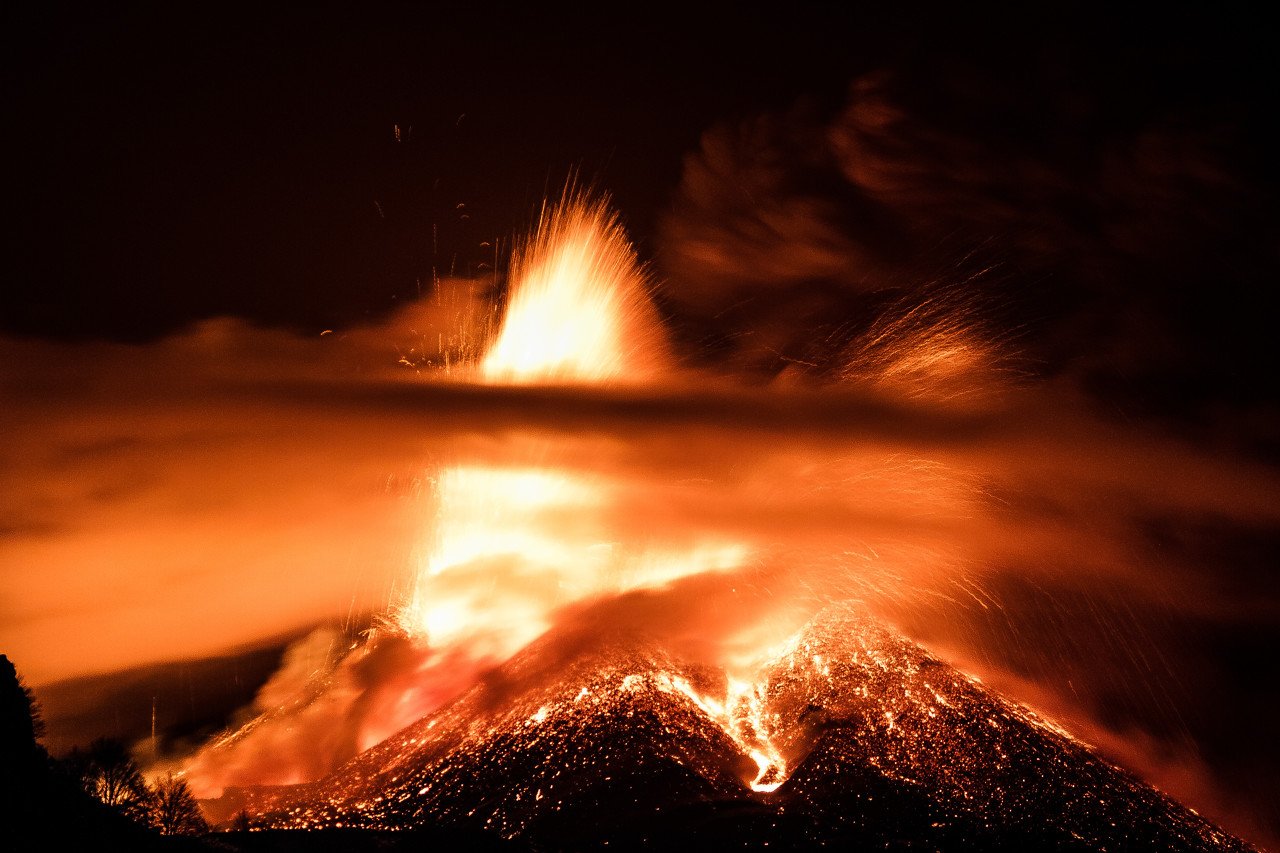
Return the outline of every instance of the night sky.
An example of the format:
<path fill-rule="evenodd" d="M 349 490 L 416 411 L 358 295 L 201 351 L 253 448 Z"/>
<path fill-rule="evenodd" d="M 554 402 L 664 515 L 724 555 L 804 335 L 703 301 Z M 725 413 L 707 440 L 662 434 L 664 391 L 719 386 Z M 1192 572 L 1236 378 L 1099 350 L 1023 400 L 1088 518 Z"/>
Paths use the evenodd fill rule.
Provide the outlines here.
<path fill-rule="evenodd" d="M 5 85 L 11 155 L 3 330 L 17 334 L 120 338 L 154 337 L 203 317 L 231 315 L 313 331 L 360 321 L 417 294 L 433 272 L 473 270 L 493 255 L 479 243 L 508 239 L 524 230 L 548 189 L 559 190 L 570 171 L 612 193 L 645 257 L 660 255 L 660 225 L 673 206 L 684 159 L 706 131 L 800 109 L 820 122 L 839 113 L 853 79 L 884 69 L 901 75 L 923 121 L 937 121 L 983 145 L 1022 149 L 1064 170 L 1114 138 L 1153 128 L 1192 136 L 1243 184 L 1263 190 L 1273 185 L 1273 122 L 1266 103 L 1273 62 L 1261 31 L 1241 12 L 1192 13 L 1170 10 L 1122 21 L 1090 9 L 883 9 L 863 4 L 798 4 L 759 13 L 713 4 L 685 17 L 662 7 L 485 8 L 401 5 L 361 12 L 328 3 L 302 11 L 149 5 L 94 11 L 57 3 L 21 5 L 5 11 L 11 39 Z M 941 249 L 939 268 L 976 245 L 1005 237 L 1000 228 L 978 228 Z M 838 177 L 815 168 L 801 178 L 813 192 L 848 196 Z M 1090 199 L 1061 199 L 1080 231 L 1093 229 Z M 1195 247 L 1221 264 L 1240 263 L 1223 246 Z M 669 263 L 659 271 L 678 288 L 683 271 Z M 971 90 L 955 98 L 960 79 L 972 79 Z"/>
<path fill-rule="evenodd" d="M 511 246 L 570 178 L 609 193 L 656 282 L 658 303 L 680 361 L 764 383 L 798 369 L 820 377 L 886 307 L 943 293 L 980 317 L 983 331 L 1010 351 L 1009 374 L 1077 389 L 1109 424 L 1135 425 L 1202 449 L 1270 483 L 1280 456 L 1280 404 L 1273 315 L 1265 309 L 1280 271 L 1276 193 L 1275 53 L 1268 31 L 1244 9 L 1159 10 L 1118 20 L 1107 7 L 948 8 L 789 3 L 759 11 L 741 5 L 542 7 L 474 4 L 267 9 L 231 4 L 130 4 L 126 9 L 35 2 L 5 6 L 4 91 L 8 161 L 0 317 L 4 388 L 26 407 L 0 425 L 35 449 L 45 411 L 70 411 L 79 388 L 115 388 L 101 376 L 143 377 L 142 350 L 111 349 L 111 343 L 146 343 L 173 365 L 212 356 L 173 339 L 200 321 L 224 317 L 307 339 L 381 322 L 446 278 L 470 277 L 500 291 Z M 1121 733 L 1130 725 L 1194 744 L 1217 790 L 1242 799 L 1233 827 L 1263 839 L 1280 831 L 1262 805 L 1280 786 L 1276 739 L 1258 745 L 1278 696 L 1257 666 L 1280 639 L 1279 528 L 1272 513 L 1223 510 L 1194 518 L 1154 511 L 1141 519 L 1143 554 L 1173 554 L 1190 575 L 1212 578 L 1215 612 L 1141 617 L 1153 636 L 1191 637 L 1166 663 L 1207 694 L 1135 710 L 1116 685 L 1093 685 L 1085 704 Z M 303 605 L 261 628 L 255 652 L 147 677 L 190 707 L 171 735 L 189 737 L 202 725 L 189 672 L 227 684 L 228 699 L 202 698 L 218 722 L 273 669 L 281 642 L 306 631 Z M 86 702 L 149 703 L 137 672 L 116 683 L 105 663 L 78 670 L 49 666 L 36 681 L 95 675 L 64 692 L 63 744 L 73 729 L 139 731 L 86 710 Z M 120 486 L 106 461 L 122 449 L 100 440 L 50 442 L 50 458 L 102 472 L 85 507 Z M 17 486 L 1 495 L 0 542 L 55 528 L 22 514 L 27 495 Z M 1054 591 L 1008 579 L 992 593 L 1014 609 L 1045 594 L 1070 613 L 1077 588 Z M 28 567 L 5 561 L 0 631 L 16 628 Z M 1005 642 L 1006 663 L 1030 682 L 1047 676 L 1039 659 Z M 1097 651 L 1065 637 L 1044 657 L 1083 660 Z M 144 378 L 119 380 L 123 400 L 145 400 Z M 233 362 L 260 375 L 268 345 Z M 191 647 L 171 657 L 208 657 L 211 649 Z"/>
<path fill-rule="evenodd" d="M 24 333 L 106 336 L 153 336 L 197 318 L 224 313 L 315 329 L 385 312 L 438 269 L 473 267 L 486 256 L 477 244 L 523 230 L 549 186 L 558 189 L 571 169 L 611 191 L 644 241 L 670 199 L 685 155 L 711 123 L 786 104 L 807 91 L 839 96 L 852 70 L 870 67 L 856 15 L 820 10 L 782 27 L 786 44 L 775 42 L 778 25 L 735 13 L 710 29 L 636 8 L 565 11 L 491 7 L 473 11 L 412 5 L 362 12 L 323 4 L 305 11 L 149 8 L 107 13 L 43 5 L 9 12 L 20 53 L 10 59 L 11 127 L 21 149 L 14 208 L 21 228 L 7 277 L 32 286 L 7 290 L 4 328 Z"/>

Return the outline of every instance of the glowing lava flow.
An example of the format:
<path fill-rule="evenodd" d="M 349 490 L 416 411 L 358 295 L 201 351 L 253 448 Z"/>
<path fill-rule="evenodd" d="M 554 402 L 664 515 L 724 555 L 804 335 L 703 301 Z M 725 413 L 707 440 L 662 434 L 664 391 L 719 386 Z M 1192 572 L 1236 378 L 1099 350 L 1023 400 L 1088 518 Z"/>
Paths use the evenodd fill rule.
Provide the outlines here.
<path fill-rule="evenodd" d="M 729 677 L 725 701 L 720 701 L 700 694 L 685 677 L 675 675 L 664 675 L 670 688 L 685 695 L 727 734 L 743 753 L 749 756 L 756 765 L 758 772 L 750 782 L 751 790 L 763 793 L 773 792 L 786 780 L 787 764 L 771 738 L 760 684 Z"/>

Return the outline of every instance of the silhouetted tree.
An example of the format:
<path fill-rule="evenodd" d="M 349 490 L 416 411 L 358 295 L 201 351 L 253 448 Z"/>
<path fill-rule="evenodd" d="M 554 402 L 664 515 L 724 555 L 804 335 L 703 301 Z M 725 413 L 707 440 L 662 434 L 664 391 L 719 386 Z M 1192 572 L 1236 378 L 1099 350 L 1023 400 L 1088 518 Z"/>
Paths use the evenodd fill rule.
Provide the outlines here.
<path fill-rule="evenodd" d="M 30 691 L 22 683 L 13 664 L 4 655 L 0 655 L 0 799 L 0 809 L 13 809 L 15 814 L 29 809 L 33 803 L 33 787 L 46 781 L 48 774 L 48 758 L 36 740 L 39 727 L 38 709 Z"/>
<path fill-rule="evenodd" d="M 132 818 L 144 823 L 149 822 L 152 795 L 143 778 L 139 768 L 123 742 L 109 738 L 99 738 L 90 744 L 86 751 L 73 750 L 67 760 L 86 791 L 107 805 Z"/>
<path fill-rule="evenodd" d="M 0 735 L 4 738 L 0 746 L 7 761 L 29 761 L 43 752 L 37 742 L 44 732 L 44 727 L 38 704 L 29 688 L 23 684 L 14 666 L 5 655 L 0 654 Z"/>
<path fill-rule="evenodd" d="M 253 827 L 251 819 L 246 809 L 242 809 L 234 816 L 231 827 L 233 831 L 244 832 L 251 831 Z"/>
<path fill-rule="evenodd" d="M 149 833 L 83 790 L 82 776 L 63 762 L 53 762 L 37 740 L 43 733 L 38 707 L 30 690 L 23 685 L 12 663 L 0 654 L 0 828 L 0 850 L 13 851 L 64 849 L 106 849 L 150 850 Z"/>
<path fill-rule="evenodd" d="M 188 835 L 201 834 L 208 831 L 208 826 L 203 817 L 196 799 L 183 779 L 175 779 L 171 772 L 166 777 L 157 781 L 152 791 L 150 816 L 152 825 L 164 835 Z"/>

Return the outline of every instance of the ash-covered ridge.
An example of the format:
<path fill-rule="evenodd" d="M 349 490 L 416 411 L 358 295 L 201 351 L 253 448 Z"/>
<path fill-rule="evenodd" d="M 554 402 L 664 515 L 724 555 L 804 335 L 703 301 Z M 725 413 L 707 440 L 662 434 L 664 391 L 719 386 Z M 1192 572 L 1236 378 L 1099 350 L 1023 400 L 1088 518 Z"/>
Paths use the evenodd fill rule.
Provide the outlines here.
<path fill-rule="evenodd" d="M 754 689 L 763 711 L 751 736 L 766 739 L 790 770 L 774 792 L 751 790 L 760 769 L 743 748 L 743 732 L 730 730 L 696 697 L 724 692 L 724 675 L 688 666 L 652 647 L 613 644 L 575 658 L 569 665 L 547 667 L 548 642 L 534 645 L 457 701 L 353 759 L 325 780 L 292 787 L 229 789 L 219 806 L 228 814 L 246 807 L 261 825 L 282 828 L 357 827 L 387 829 L 429 826 L 484 830 L 541 847 L 641 847 L 691 843 L 802 848 L 833 843 L 898 848 L 1247 850 L 1251 848 L 1150 786 L 1092 754 L 1088 748 L 1018 704 L 1004 699 L 854 608 L 829 609 L 807 625 L 782 654 L 760 670 Z"/>

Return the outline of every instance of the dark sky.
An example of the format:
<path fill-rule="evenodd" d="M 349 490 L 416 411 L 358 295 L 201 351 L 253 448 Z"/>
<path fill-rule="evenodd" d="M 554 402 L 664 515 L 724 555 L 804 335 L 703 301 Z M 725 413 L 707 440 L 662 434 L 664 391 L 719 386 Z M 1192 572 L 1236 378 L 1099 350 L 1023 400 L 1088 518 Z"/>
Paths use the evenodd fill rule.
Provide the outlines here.
<path fill-rule="evenodd" d="M 575 14 L 493 7 L 462 13 L 427 4 L 358 12 L 334 7 L 285 12 L 165 7 L 95 12 L 42 5 L 9 13 L 22 50 L 10 70 L 11 129 L 21 152 L 16 171 L 16 251 L 7 252 L 8 303 L 3 312 L 5 329 L 39 334 L 152 335 L 199 316 L 227 313 L 312 327 L 358 320 L 416 292 L 415 279 L 448 269 L 457 251 L 462 269 L 484 257 L 477 244 L 523 229 L 548 186 L 558 189 L 570 167 L 601 181 L 645 230 L 676 184 L 682 155 L 714 119 L 790 98 L 810 80 L 820 89 L 841 89 L 852 52 L 776 50 L 768 22 L 730 21 L 723 28 L 688 30 L 676 19 L 610 9 Z M 828 26 L 789 38 L 840 44 Z"/>
<path fill-rule="evenodd" d="M 840 108 L 850 80 L 880 68 L 908 71 L 926 82 L 968 66 L 1011 88 L 1006 106 L 972 118 L 973 129 L 1036 107 L 1037 99 L 1070 90 L 1091 98 L 1094 124 L 1123 127 L 1153 120 L 1226 126 L 1243 148 L 1251 181 L 1274 172 L 1262 159 L 1273 137 L 1264 99 L 1272 63 L 1261 30 L 1242 13 L 1171 12 L 1123 21 L 1086 9 L 999 10 L 800 3 L 764 10 L 699 4 L 697 11 L 609 4 L 571 10 L 524 6 L 408 4 L 369 9 L 325 4 L 285 11 L 223 4 L 141 4 L 87 10 L 80 4 L 11 4 L 6 10 L 10 221 L 0 331 L 36 335 L 130 338 L 155 336 L 205 316 L 229 314 L 310 331 L 357 322 L 415 294 L 433 271 L 471 271 L 493 253 L 480 243 L 521 233 L 547 190 L 557 191 L 572 168 L 612 193 L 644 255 L 655 256 L 658 225 L 679 183 L 682 159 L 712 126 L 806 103 L 820 115 Z"/>

